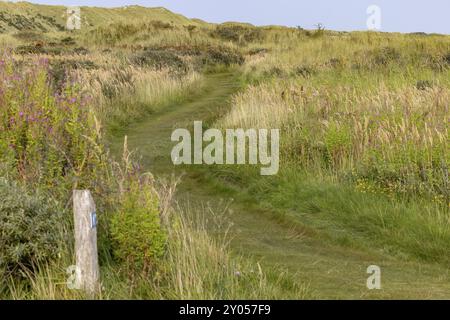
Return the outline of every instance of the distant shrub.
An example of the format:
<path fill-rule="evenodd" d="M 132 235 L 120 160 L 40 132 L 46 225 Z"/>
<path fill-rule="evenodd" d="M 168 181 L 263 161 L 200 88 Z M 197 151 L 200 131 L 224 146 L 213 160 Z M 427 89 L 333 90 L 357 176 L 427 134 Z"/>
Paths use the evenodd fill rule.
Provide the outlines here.
<path fill-rule="evenodd" d="M 314 33 L 309 30 L 304 30 L 303 32 L 305 36 L 310 37 L 312 37 L 313 34 Z"/>
<path fill-rule="evenodd" d="M 344 66 L 344 62 L 342 58 L 332 58 L 326 63 L 328 67 L 335 68 L 340 68 Z"/>
<path fill-rule="evenodd" d="M 310 33 L 309 34 L 310 37 L 315 38 L 320 38 L 324 36 L 325 32 L 325 28 L 323 24 L 322 23 L 318 23 L 316 26 L 316 30 L 314 32 Z"/>
<path fill-rule="evenodd" d="M 61 39 L 61 44 L 69 46 L 74 45 L 76 45 L 76 40 L 74 38 L 70 37 L 65 37 Z"/>
<path fill-rule="evenodd" d="M 409 35 L 416 36 L 428 36 L 428 34 L 424 32 L 411 32 L 413 33 L 409 33 Z"/>
<path fill-rule="evenodd" d="M 252 42 L 262 40 L 264 35 L 261 29 L 253 27 L 247 27 L 239 25 L 218 25 L 215 30 L 211 32 L 212 37 L 217 37 L 226 40 L 236 42 Z"/>
<path fill-rule="evenodd" d="M 8 275 L 19 276 L 23 276 L 25 271 L 31 270 L 40 263 L 45 263 L 56 257 L 58 253 L 62 238 L 62 232 L 57 232 L 61 225 L 61 212 L 56 211 L 57 205 L 43 196 L 34 192 L 32 195 L 25 189 L 0 178 L 0 270 Z"/>
<path fill-rule="evenodd" d="M 432 87 L 433 85 L 433 83 L 431 81 L 427 80 L 418 80 L 416 84 L 416 88 L 419 90 L 425 90 Z"/>
<path fill-rule="evenodd" d="M 159 203 L 157 194 L 150 185 L 137 183 L 132 185 L 125 195 L 120 210 L 111 218 L 111 234 L 114 244 L 114 253 L 118 260 L 126 264 L 129 269 L 139 271 L 144 273 L 150 270 L 158 259 L 163 255 L 166 244 L 167 236 L 161 225 L 159 213 Z"/>
<path fill-rule="evenodd" d="M 254 55 L 263 54 L 267 53 L 269 50 L 265 48 L 255 48 L 250 50 L 249 50 L 248 54 L 250 55 Z"/>
<path fill-rule="evenodd" d="M 238 51 L 223 47 L 210 47 L 205 50 L 202 60 L 205 65 L 212 64 L 210 65 L 218 64 L 222 64 L 227 66 L 234 65 L 242 65 L 245 61 L 244 57 Z"/>
<path fill-rule="evenodd" d="M 97 65 L 93 62 L 89 60 L 56 60 L 51 62 L 50 62 L 48 71 L 49 81 L 51 85 L 55 91 L 60 92 L 64 89 L 67 83 L 69 73 L 72 70 L 82 69 L 89 70 L 97 69 Z"/>
<path fill-rule="evenodd" d="M 450 52 L 448 53 L 443 57 L 443 61 L 448 65 L 450 65 Z"/>
<path fill-rule="evenodd" d="M 189 26 L 185 26 L 185 28 L 191 35 L 197 28 L 197 26 L 193 25 L 187 25 Z"/>
<path fill-rule="evenodd" d="M 173 29 L 174 27 L 169 23 L 158 20 L 153 20 L 155 21 L 151 21 L 150 24 L 153 28 L 162 30 L 167 29 Z"/>
<path fill-rule="evenodd" d="M 89 50 L 86 48 L 82 47 L 78 47 L 74 49 L 73 48 L 73 52 L 76 54 L 83 55 L 85 55 L 89 53 Z"/>
<path fill-rule="evenodd" d="M 300 76 L 304 78 L 308 78 L 312 76 L 316 71 L 316 70 L 309 66 L 299 66 L 294 69 L 294 74 L 298 76 Z"/>
<path fill-rule="evenodd" d="M 51 45 L 47 46 L 42 42 L 38 42 L 33 43 L 35 44 L 17 46 L 14 51 L 16 53 L 21 55 L 34 54 L 42 54 L 55 55 L 59 55 L 63 52 L 63 48 Z"/>
<path fill-rule="evenodd" d="M 45 53 L 49 55 L 60 55 L 64 53 L 64 52 L 63 48 L 59 47 L 48 47 L 50 48 L 45 48 Z"/>
<path fill-rule="evenodd" d="M 281 78 L 286 76 L 286 74 L 284 70 L 278 67 L 275 66 L 271 68 L 270 69 L 265 71 L 264 74 L 267 77 L 276 77 Z"/>
<path fill-rule="evenodd" d="M 24 30 L 13 34 L 14 37 L 22 41 L 31 42 L 38 41 L 42 39 L 43 37 L 44 36 L 40 33 L 34 31 Z"/>
<path fill-rule="evenodd" d="M 147 49 L 139 54 L 135 56 L 131 59 L 133 63 L 142 67 L 151 67 L 157 69 L 170 68 L 180 70 L 186 70 L 187 66 L 175 53 L 168 50 L 158 49 Z"/>
<path fill-rule="evenodd" d="M 45 52 L 43 46 L 37 45 L 20 45 L 22 46 L 17 46 L 15 49 L 15 53 L 23 55 L 26 54 L 44 54 Z"/>
<path fill-rule="evenodd" d="M 374 55 L 374 63 L 377 65 L 385 66 L 391 63 L 399 63 L 401 60 L 401 56 L 400 52 L 396 49 L 392 47 L 386 47 L 379 49 L 375 50 Z"/>

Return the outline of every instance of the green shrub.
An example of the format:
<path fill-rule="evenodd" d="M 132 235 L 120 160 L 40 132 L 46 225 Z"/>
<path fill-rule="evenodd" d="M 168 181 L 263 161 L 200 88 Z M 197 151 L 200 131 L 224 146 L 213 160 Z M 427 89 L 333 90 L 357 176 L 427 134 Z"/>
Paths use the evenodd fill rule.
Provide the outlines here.
<path fill-rule="evenodd" d="M 374 55 L 374 61 L 376 65 L 385 66 L 391 63 L 400 63 L 402 58 L 402 56 L 400 52 L 395 48 L 391 47 L 383 47 L 383 48 L 375 50 Z"/>
<path fill-rule="evenodd" d="M 121 209 L 111 218 L 111 235 L 113 240 L 114 252 L 115 256 L 120 262 L 125 263 L 128 269 L 145 272 L 149 271 L 155 263 L 155 261 L 163 255 L 166 243 L 167 236 L 162 227 L 159 212 L 159 202 L 156 192 L 147 185 L 143 186 L 137 183 L 127 192 L 122 202 Z"/>
<path fill-rule="evenodd" d="M 230 41 L 242 43 L 243 42 L 250 42 L 259 41 L 263 40 L 264 35 L 261 29 L 249 26 L 233 25 L 218 25 L 215 30 L 211 32 L 211 36 Z"/>
<path fill-rule="evenodd" d="M 269 49 L 265 48 L 253 48 L 248 51 L 248 54 L 252 56 L 255 55 L 261 54 L 265 54 L 269 52 Z"/>
<path fill-rule="evenodd" d="M 348 128 L 341 124 L 336 123 L 332 122 L 328 128 L 325 134 L 324 141 L 325 146 L 327 150 L 329 159 L 327 160 L 336 166 L 347 156 L 351 145 L 352 140 L 350 132 Z"/>
<path fill-rule="evenodd" d="M 431 81 L 427 80 L 418 80 L 415 87 L 419 90 L 425 90 L 433 87 L 433 83 Z"/>
<path fill-rule="evenodd" d="M 275 66 L 264 72 L 265 77 L 276 77 L 281 78 L 286 76 L 286 74 L 284 70 L 280 68 Z"/>
<path fill-rule="evenodd" d="M 301 65 L 294 69 L 294 73 L 296 76 L 300 76 L 304 78 L 309 78 L 316 73 L 316 71 L 313 67 Z"/>
<path fill-rule="evenodd" d="M 12 35 L 16 38 L 16 39 L 27 42 L 38 41 L 43 39 L 43 34 L 34 31 L 28 30 L 22 30 Z"/>
<path fill-rule="evenodd" d="M 61 213 L 56 209 L 57 205 L 40 194 L 30 194 L 23 188 L 8 182 L 0 178 L 0 273 L 4 272 L 8 275 L 19 276 L 24 275 L 24 271 L 30 270 L 40 263 L 44 263 L 56 257 L 58 254 L 62 238 L 61 225 Z"/>
<path fill-rule="evenodd" d="M 90 52 L 87 48 L 83 47 L 78 47 L 74 49 L 73 48 L 73 52 L 76 54 L 81 55 L 86 55 L 90 53 Z"/>
<path fill-rule="evenodd" d="M 133 63 L 142 67 L 148 66 L 157 69 L 170 68 L 178 70 L 186 70 L 187 68 L 186 64 L 174 53 L 170 51 L 161 49 L 150 49 L 150 48 L 135 56 L 131 59 Z"/>
<path fill-rule="evenodd" d="M 169 23 L 164 22 L 159 20 L 154 20 L 156 21 L 152 21 L 148 24 L 152 27 L 157 30 L 174 29 L 174 27 Z"/>
<path fill-rule="evenodd" d="M 43 54 L 45 53 L 45 49 L 42 46 L 38 45 L 20 45 L 15 48 L 15 53 L 22 55 L 29 54 Z"/>
<path fill-rule="evenodd" d="M 69 36 L 70 37 L 65 37 L 60 40 L 61 44 L 69 46 L 76 45 L 76 40 L 73 38 Z"/>
<path fill-rule="evenodd" d="M 209 65 L 222 64 L 228 66 L 236 64 L 237 65 L 242 65 L 245 61 L 244 57 L 238 51 L 229 48 L 221 47 L 209 47 L 205 52 L 203 56 L 202 61 L 204 65 Z"/>

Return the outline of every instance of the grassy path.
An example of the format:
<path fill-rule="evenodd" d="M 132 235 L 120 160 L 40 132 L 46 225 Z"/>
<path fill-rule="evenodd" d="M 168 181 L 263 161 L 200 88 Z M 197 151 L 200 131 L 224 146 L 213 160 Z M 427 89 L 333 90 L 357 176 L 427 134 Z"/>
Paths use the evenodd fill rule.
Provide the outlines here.
<path fill-rule="evenodd" d="M 376 250 L 357 250 L 323 241 L 311 230 L 295 227 L 277 219 L 275 215 L 259 207 L 255 201 L 225 187 L 205 173 L 205 168 L 192 167 L 187 169 L 179 188 L 177 198 L 181 205 L 188 205 L 192 208 L 205 206 L 206 203 L 218 209 L 231 197 L 236 198 L 230 207 L 232 213 L 230 217 L 234 224 L 232 247 L 234 251 L 261 261 L 262 267 L 281 266 L 289 270 L 301 282 L 308 283 L 314 298 L 336 299 L 359 298 L 450 298 L 450 277 L 448 269 L 441 266 L 414 262 L 406 263 Z M 131 150 L 138 148 L 144 166 L 157 176 L 168 176 L 182 173 L 180 168 L 175 168 L 170 161 L 170 152 L 174 144 L 169 139 L 174 128 L 191 128 L 194 120 L 212 120 L 226 109 L 230 96 L 240 88 L 235 73 L 222 73 L 207 76 L 207 88 L 181 104 L 170 106 L 160 113 L 152 115 L 146 119 L 127 128 L 113 141 L 111 146 L 113 153 L 119 152 L 124 135 L 128 135 L 128 143 Z M 374 264 L 382 267 L 382 290 L 370 291 L 366 288 L 367 267 Z"/>

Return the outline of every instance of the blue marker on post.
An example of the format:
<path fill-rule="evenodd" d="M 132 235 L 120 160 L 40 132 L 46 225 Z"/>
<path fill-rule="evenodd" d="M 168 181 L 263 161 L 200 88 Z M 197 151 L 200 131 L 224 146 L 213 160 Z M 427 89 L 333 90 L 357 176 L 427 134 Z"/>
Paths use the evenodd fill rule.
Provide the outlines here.
<path fill-rule="evenodd" d="M 95 211 L 91 213 L 91 229 L 93 229 L 97 227 L 97 216 Z"/>

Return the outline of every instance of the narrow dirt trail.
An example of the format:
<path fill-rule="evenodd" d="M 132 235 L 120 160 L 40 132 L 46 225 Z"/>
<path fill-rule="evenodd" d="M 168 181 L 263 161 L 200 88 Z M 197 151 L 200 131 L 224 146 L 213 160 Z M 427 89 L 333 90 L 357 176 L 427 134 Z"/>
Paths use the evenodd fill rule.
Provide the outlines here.
<path fill-rule="evenodd" d="M 372 252 L 360 251 L 337 245 L 331 245 L 311 235 L 279 221 L 266 210 L 259 208 L 257 203 L 241 202 L 237 200 L 230 205 L 231 213 L 230 218 L 235 226 L 231 229 L 233 234 L 232 247 L 233 251 L 257 259 L 264 266 L 280 266 L 295 274 L 301 282 L 306 282 L 315 297 L 337 299 L 364 298 L 450 298 L 450 277 L 448 269 L 438 266 L 414 262 L 408 263 L 380 254 L 376 250 Z M 172 131 L 177 128 L 192 128 L 193 121 L 213 119 L 223 113 L 229 103 L 229 99 L 240 87 L 235 73 L 208 74 L 206 89 L 181 104 L 171 106 L 127 128 L 112 141 L 111 147 L 113 154 L 119 154 L 123 141 L 123 136 L 127 135 L 130 150 L 137 149 L 142 158 L 142 164 L 156 176 L 181 175 L 181 170 L 173 165 L 170 159 L 170 153 L 174 143 L 170 141 Z M 188 205 L 192 208 L 204 207 L 206 203 L 219 208 L 230 195 L 220 191 L 220 181 L 212 182 L 204 177 L 204 173 L 193 165 L 184 175 L 178 191 L 177 198 L 181 205 Z M 371 291 L 366 288 L 367 267 L 374 264 L 382 267 L 382 290 Z"/>

